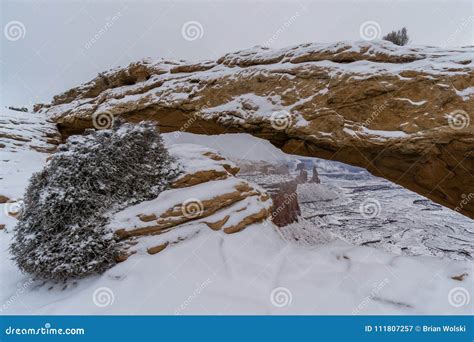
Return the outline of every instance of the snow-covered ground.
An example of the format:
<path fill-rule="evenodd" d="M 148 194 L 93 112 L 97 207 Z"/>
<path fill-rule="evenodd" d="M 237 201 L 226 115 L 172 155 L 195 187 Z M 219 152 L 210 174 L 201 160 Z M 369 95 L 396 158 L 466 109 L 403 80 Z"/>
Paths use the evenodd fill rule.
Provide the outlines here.
<path fill-rule="evenodd" d="M 7 245 L 11 234 L 2 233 L 1 302 L 7 304 L 2 311 L 6 314 L 240 314 L 472 314 L 472 303 L 456 307 L 455 297 L 449 292 L 457 288 L 472 289 L 472 263 L 425 257 L 411 257 L 399 256 L 368 247 L 356 247 L 339 240 L 320 246 L 304 246 L 284 241 L 272 224 L 262 224 L 249 227 L 241 233 L 229 235 L 203 227 L 200 234 L 154 256 L 143 254 L 133 256 L 126 262 L 119 264 L 102 275 L 82 280 L 70 286 L 44 284 L 32 282 L 28 276 L 21 275 L 8 258 Z M 466 273 L 470 274 L 463 282 L 451 279 Z"/>
<path fill-rule="evenodd" d="M 321 229 L 335 235 L 350 243 L 375 247 L 398 254 L 445 257 L 457 260 L 474 260 L 474 221 L 454 211 L 437 204 L 417 194 L 381 178 L 375 177 L 365 171 L 353 172 L 342 168 L 328 173 L 319 172 L 320 184 L 307 183 L 298 186 L 298 197 L 303 217 Z M 287 176 L 248 175 L 243 178 L 262 184 L 283 181 Z M 293 172 L 291 177 L 295 178 L 297 173 Z M 311 178 L 311 169 L 308 176 Z M 323 166 L 328 162 L 322 162 Z"/>
<path fill-rule="evenodd" d="M 1 204 L 1 223 L 6 225 L 0 232 L 0 309 L 2 314 L 472 314 L 473 262 L 468 260 L 454 260 L 447 257 L 411 256 L 388 252 L 374 247 L 359 246 L 343 236 L 352 235 L 353 221 L 342 221 L 340 213 L 330 213 L 335 208 L 322 206 L 316 210 L 326 210 L 325 215 L 334 218 L 332 227 L 339 227 L 339 234 L 328 234 L 327 228 L 306 224 L 294 225 L 281 231 L 269 222 L 255 224 L 236 234 L 225 234 L 221 231 L 213 231 L 203 224 L 188 225 L 197 234 L 155 255 L 139 252 L 101 275 L 91 277 L 66 284 L 44 283 L 20 272 L 10 259 L 8 248 L 16 220 L 7 216 Z M 21 178 L 10 192 L 14 197 L 23 192 L 28 177 L 45 162 L 44 154 L 37 158 L 27 156 L 24 149 L 8 153 L 9 159 L 13 153 L 20 163 L 10 173 Z M 426 213 L 434 221 L 446 219 L 443 213 L 430 211 Z M 338 187 L 334 187 L 321 194 L 321 200 L 338 193 Z M 418 220 L 400 222 L 407 228 L 416 227 Z M 2 162 L 2 185 L 8 175 Z M 391 222 L 380 221 L 378 232 Z M 391 196 L 387 196 L 382 202 L 382 210 Z M 441 229 L 432 231 L 442 240 L 441 234 Z M 348 187 L 344 189 L 346 195 L 355 190 Z M 321 175 L 324 184 L 331 177 Z M 349 203 L 359 203 L 349 196 Z M 311 237 L 296 240 L 294 236 Z M 360 184 L 370 185 L 365 179 Z M 407 207 L 397 207 L 396 212 Z M 405 220 L 407 216 L 399 214 Z"/>
<path fill-rule="evenodd" d="M 21 198 L 26 187 L 31 174 L 40 170 L 44 164 L 48 155 L 45 153 L 39 153 L 38 150 L 45 151 L 54 147 L 47 141 L 58 139 L 57 132 L 53 123 L 47 122 L 44 117 L 31 113 L 12 110 L 0 107 L 0 194 L 14 200 L 14 199 Z"/>

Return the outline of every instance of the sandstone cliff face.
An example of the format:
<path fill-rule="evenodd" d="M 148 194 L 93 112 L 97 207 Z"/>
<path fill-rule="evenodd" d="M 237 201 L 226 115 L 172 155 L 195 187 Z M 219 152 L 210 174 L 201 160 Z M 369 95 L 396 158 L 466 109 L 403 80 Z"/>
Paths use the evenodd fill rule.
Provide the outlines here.
<path fill-rule="evenodd" d="M 309 44 L 278 50 L 258 48 L 225 55 L 217 60 L 193 64 L 171 61 L 143 61 L 104 73 L 90 82 L 55 97 L 51 104 L 37 106 L 36 110 L 44 113 L 56 121 L 63 136 L 81 132 L 84 128 L 109 124 L 107 119 L 119 116 L 131 121 L 149 119 L 158 121 L 163 132 L 180 130 L 204 134 L 217 134 L 227 132 L 246 132 L 268 140 L 285 152 L 336 160 L 365 168 L 375 175 L 386 178 L 446 206 L 474 218 L 474 201 L 466 201 L 474 191 L 474 131 L 471 117 L 474 107 L 474 68 L 472 48 L 442 49 L 431 47 L 399 47 L 387 42 L 341 42 L 333 45 Z"/>

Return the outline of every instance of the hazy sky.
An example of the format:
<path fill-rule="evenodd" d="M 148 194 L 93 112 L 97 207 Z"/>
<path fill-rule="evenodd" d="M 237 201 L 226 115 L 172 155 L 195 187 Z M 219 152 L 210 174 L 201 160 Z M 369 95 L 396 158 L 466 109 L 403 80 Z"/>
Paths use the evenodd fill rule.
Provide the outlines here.
<path fill-rule="evenodd" d="M 306 42 L 332 42 L 340 40 L 361 40 L 360 27 L 368 21 L 378 36 L 403 26 L 407 27 L 413 44 L 423 44 L 443 46 L 473 45 L 474 27 L 473 1 L 398 1 L 190 1 L 67 1 L 1 1 L 1 105 L 31 105 L 38 102 L 49 102 L 52 96 L 93 78 L 98 72 L 146 57 L 158 57 L 192 60 L 215 58 L 227 52 L 266 44 L 272 47 L 279 47 Z"/>

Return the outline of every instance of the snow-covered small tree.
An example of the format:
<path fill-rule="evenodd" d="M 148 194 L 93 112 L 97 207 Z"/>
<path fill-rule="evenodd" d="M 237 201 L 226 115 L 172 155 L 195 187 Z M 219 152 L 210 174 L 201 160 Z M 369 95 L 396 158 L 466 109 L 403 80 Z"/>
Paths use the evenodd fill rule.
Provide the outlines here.
<path fill-rule="evenodd" d="M 110 215 L 125 206 L 154 198 L 168 186 L 170 179 L 176 177 L 179 172 L 177 163 L 170 157 L 154 124 L 150 122 L 144 122 L 133 124 L 118 122 L 112 129 L 99 131 L 87 130 L 83 136 L 71 136 L 66 143 L 61 145 L 43 170 L 32 177 L 24 198 L 24 207 L 15 230 L 14 241 L 11 246 L 12 257 L 21 270 L 47 280 L 65 280 L 103 272 L 114 264 L 117 256 L 121 254 L 123 247 L 107 227 Z"/>
<path fill-rule="evenodd" d="M 390 41 L 395 44 L 400 46 L 404 46 L 405 45 L 409 42 L 409 38 L 407 33 L 407 29 L 404 26 L 402 29 L 397 31 L 393 31 L 389 33 L 385 36 L 382 38 L 385 40 Z"/>

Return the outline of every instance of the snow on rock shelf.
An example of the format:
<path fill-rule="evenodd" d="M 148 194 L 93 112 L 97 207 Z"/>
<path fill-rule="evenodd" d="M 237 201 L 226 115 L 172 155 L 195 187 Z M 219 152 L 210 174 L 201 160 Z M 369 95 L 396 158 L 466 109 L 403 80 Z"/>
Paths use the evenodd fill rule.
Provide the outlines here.
<path fill-rule="evenodd" d="M 54 123 L 49 121 L 45 120 L 44 116 L 33 113 L 1 108 L 0 113 L 0 204 L 3 212 L 9 212 L 8 206 L 12 206 L 12 212 L 17 201 L 21 200 L 29 179 L 32 174 L 40 170 L 44 164 L 49 153 L 55 150 L 57 144 L 59 144 L 61 137 Z M 0 215 L 0 227 L 3 227 L 7 221 L 12 221 L 11 217 L 7 215 Z"/>
<path fill-rule="evenodd" d="M 474 67 L 472 47 L 446 49 L 426 46 L 397 46 L 387 41 L 359 42 L 343 42 L 331 44 L 306 44 L 275 50 L 260 47 L 228 54 L 216 60 L 189 64 L 182 61 L 146 60 L 102 73 L 91 81 L 55 97 L 50 104 L 36 106 L 36 110 L 55 120 L 64 136 L 80 132 L 92 125 L 92 120 L 102 115 L 120 116 L 131 121 L 149 119 L 158 121 L 164 132 L 177 130 L 205 134 L 212 134 L 245 132 L 270 141 L 285 152 L 334 160 L 365 168 L 375 175 L 392 181 L 450 208 L 456 208 L 464 215 L 474 218 L 474 201 L 463 204 L 464 195 L 474 192 L 474 161 L 472 151 L 474 140 L 473 112 L 474 108 Z"/>
<path fill-rule="evenodd" d="M 184 167 L 184 173 L 172 182 L 172 189 L 162 192 L 157 198 L 131 206 L 115 214 L 112 219 L 109 226 L 122 240 L 127 240 L 130 246 L 129 253 L 124 258 L 141 250 L 145 250 L 150 254 L 156 254 L 169 246 L 177 243 L 199 232 L 205 226 L 209 229 L 222 231 L 227 234 L 239 232 L 249 225 L 265 220 L 270 216 L 272 203 L 268 195 L 261 188 L 242 179 L 233 176 L 239 171 L 234 164 L 221 156 L 214 150 L 200 146 L 188 144 L 169 145 L 170 154 Z"/>

